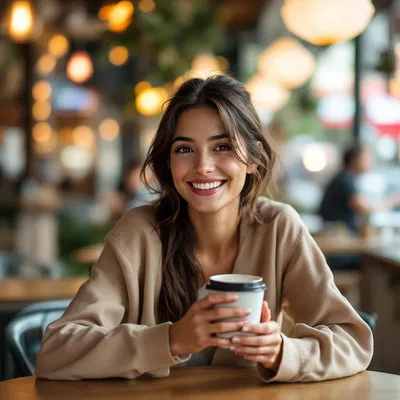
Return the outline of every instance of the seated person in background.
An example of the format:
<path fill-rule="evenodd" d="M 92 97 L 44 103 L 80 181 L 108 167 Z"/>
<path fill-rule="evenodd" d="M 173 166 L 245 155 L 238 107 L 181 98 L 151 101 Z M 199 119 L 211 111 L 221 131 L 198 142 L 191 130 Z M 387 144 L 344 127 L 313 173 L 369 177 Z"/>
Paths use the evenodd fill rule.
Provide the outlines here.
<path fill-rule="evenodd" d="M 162 196 L 153 204 L 134 208 L 125 214 L 106 237 L 103 252 L 94 266 L 89 280 L 83 284 L 62 317 L 48 326 L 37 361 L 36 374 L 39 378 L 58 379 L 109 378 L 114 377 L 134 378 L 143 374 L 159 377 L 168 376 L 170 366 L 211 366 L 215 365 L 252 366 L 262 381 L 307 382 L 350 376 L 366 369 L 372 357 L 373 339 L 370 329 L 337 289 L 324 257 L 293 207 L 260 196 L 271 178 L 275 154 L 262 132 L 262 124 L 251 102 L 250 96 L 241 83 L 226 76 L 214 76 L 207 79 L 192 79 L 185 82 L 170 100 L 148 153 L 142 172 L 152 167 Z M 235 319 L 247 317 L 252 311 L 225 304 L 237 301 L 233 293 L 212 293 L 198 301 L 198 292 L 214 274 L 240 273 L 261 276 L 268 285 L 262 305 L 261 322 L 253 324 Z M 280 332 L 283 309 L 292 317 L 294 325 L 285 332 Z M 231 333 L 239 330 L 253 335 L 235 335 L 232 339 L 215 336 L 218 333 Z"/>
<path fill-rule="evenodd" d="M 324 221 L 329 223 L 342 222 L 346 225 L 350 233 L 357 235 L 360 233 L 360 222 L 362 216 L 367 217 L 371 212 L 388 210 L 397 206 L 400 202 L 400 195 L 398 194 L 388 198 L 377 204 L 370 203 L 366 197 L 357 189 L 356 180 L 358 176 L 370 170 L 372 165 L 372 155 L 370 150 L 358 143 L 356 143 L 344 153 L 343 160 L 343 168 L 330 182 L 326 187 L 318 213 Z M 359 256 L 348 255 L 350 256 L 333 256 L 328 258 L 328 263 L 332 269 L 340 269 L 345 268 L 358 269 L 360 261 Z"/>

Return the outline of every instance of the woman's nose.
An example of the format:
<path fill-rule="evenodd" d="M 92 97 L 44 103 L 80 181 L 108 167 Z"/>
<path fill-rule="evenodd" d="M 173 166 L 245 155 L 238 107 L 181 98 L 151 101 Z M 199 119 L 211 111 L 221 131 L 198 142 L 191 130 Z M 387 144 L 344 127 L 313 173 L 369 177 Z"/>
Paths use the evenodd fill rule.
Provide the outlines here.
<path fill-rule="evenodd" d="M 210 173 L 214 170 L 214 161 L 212 156 L 207 153 L 202 153 L 197 156 L 195 167 L 195 171 L 199 174 L 202 175 L 206 175 Z"/>

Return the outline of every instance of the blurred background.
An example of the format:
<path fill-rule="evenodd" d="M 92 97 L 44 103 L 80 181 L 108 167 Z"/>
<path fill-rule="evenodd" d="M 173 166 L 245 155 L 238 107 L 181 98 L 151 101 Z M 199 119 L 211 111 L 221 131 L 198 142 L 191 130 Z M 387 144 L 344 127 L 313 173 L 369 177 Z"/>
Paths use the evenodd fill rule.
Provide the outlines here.
<path fill-rule="evenodd" d="M 317 213 L 325 187 L 342 166 L 342 153 L 355 139 L 371 148 L 373 167 L 357 178 L 358 189 L 372 202 L 378 202 L 391 194 L 400 193 L 400 0 L 301 0 L 133 0 L 129 1 L 79 0 L 0 0 L 0 290 L 3 294 L 0 304 L 10 306 L 14 313 L 20 306 L 34 301 L 70 297 L 89 274 L 91 265 L 97 260 L 105 236 L 126 209 L 155 199 L 139 182 L 138 173 L 161 117 L 163 104 L 187 77 L 229 73 L 245 84 L 263 123 L 265 133 L 280 156 L 269 196 L 294 206 L 312 233 L 330 241 L 322 250 L 327 254 L 343 228 L 340 223 L 329 227 L 330 233 L 324 236 L 326 226 Z M 364 220 L 375 236 L 365 235 L 372 250 L 389 248 L 391 263 L 400 271 L 400 253 L 392 253 L 400 246 L 400 209 L 395 207 L 389 211 L 370 213 Z M 360 288 L 363 276 L 358 270 L 355 275 L 345 275 L 339 283 L 355 306 L 363 309 Z M 389 318 L 393 326 L 380 328 L 383 332 L 399 330 L 400 296 L 397 288 L 391 304 L 396 315 Z M 68 289 L 57 291 L 56 282 L 71 282 L 73 278 L 81 278 Z M 40 284 L 46 279 L 51 279 L 53 289 L 40 295 Z M 29 289 L 6 285 L 21 280 L 35 284 Z M 400 372 L 400 363 L 381 366 L 382 370 Z M 358 243 L 352 250 L 358 253 L 367 245 Z M 365 304 L 364 311 L 375 312 L 374 306 Z"/>

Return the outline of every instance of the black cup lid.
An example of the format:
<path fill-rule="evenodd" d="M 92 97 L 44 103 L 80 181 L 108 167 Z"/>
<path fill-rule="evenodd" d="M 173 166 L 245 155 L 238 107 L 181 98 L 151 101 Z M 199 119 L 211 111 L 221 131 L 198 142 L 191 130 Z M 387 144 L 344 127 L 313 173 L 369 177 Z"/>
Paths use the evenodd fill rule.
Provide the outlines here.
<path fill-rule="evenodd" d="M 210 277 L 210 281 L 205 287 L 210 290 L 227 291 L 229 292 L 234 291 L 265 291 L 267 287 L 260 276 L 248 275 L 240 274 L 241 281 L 237 274 L 226 274 L 224 275 L 216 275 Z"/>

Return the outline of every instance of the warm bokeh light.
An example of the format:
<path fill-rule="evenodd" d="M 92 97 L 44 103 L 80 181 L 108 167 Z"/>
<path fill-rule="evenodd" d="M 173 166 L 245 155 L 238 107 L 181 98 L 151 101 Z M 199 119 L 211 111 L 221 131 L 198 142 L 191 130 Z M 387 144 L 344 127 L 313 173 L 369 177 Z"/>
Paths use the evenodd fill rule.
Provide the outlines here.
<path fill-rule="evenodd" d="M 67 66 L 67 70 L 66 72 L 69 79 L 79 84 L 84 82 L 88 80 L 92 76 L 93 72 L 93 65 L 90 57 L 88 53 L 84 51 L 80 51 L 73 54 L 69 60 Z"/>
<path fill-rule="evenodd" d="M 290 97 L 290 92 L 275 82 L 274 81 L 266 80 L 261 77 L 257 75 L 250 79 L 245 86 L 249 92 L 253 103 L 255 107 L 259 110 L 269 111 L 267 112 L 273 113 L 277 111 L 283 107 L 288 101 Z"/>
<path fill-rule="evenodd" d="M 69 43 L 67 38 L 63 35 L 59 34 L 52 37 L 50 41 L 49 40 L 48 49 L 49 53 L 58 58 L 62 57 L 68 52 L 69 48 Z"/>
<path fill-rule="evenodd" d="M 173 86 L 175 90 L 179 88 L 185 81 L 185 78 L 182 76 L 180 76 L 174 81 Z"/>
<path fill-rule="evenodd" d="M 116 32 L 121 32 L 125 30 L 129 26 L 131 22 L 131 18 L 134 12 L 134 8 L 133 4 L 129 1 L 120 1 L 112 7 L 108 17 L 108 26 L 111 31 Z"/>
<path fill-rule="evenodd" d="M 221 70 L 226 71 L 229 69 L 229 62 L 225 57 L 221 56 L 217 56 L 216 59 L 221 69 Z"/>
<path fill-rule="evenodd" d="M 51 153 L 57 150 L 58 141 L 57 140 L 57 136 L 56 134 L 52 134 L 50 138 L 47 141 L 43 142 L 35 142 L 34 145 L 35 152 L 39 154 L 46 154 Z"/>
<path fill-rule="evenodd" d="M 258 60 L 258 67 L 261 75 L 278 83 L 288 89 L 296 88 L 304 85 L 312 75 L 315 69 L 315 60 L 313 54 L 298 41 L 291 38 L 279 38 L 261 54 Z"/>
<path fill-rule="evenodd" d="M 32 114 L 35 120 L 40 121 L 44 121 L 48 119 L 50 117 L 52 110 L 50 103 L 47 101 L 38 101 L 33 104 L 32 109 Z"/>
<path fill-rule="evenodd" d="M 222 71 L 220 63 L 214 55 L 207 53 L 202 53 L 197 55 L 193 61 L 191 66 L 191 70 L 186 74 L 190 77 L 195 77 L 206 78 L 213 75 L 220 75 L 224 73 L 224 71 Z"/>
<path fill-rule="evenodd" d="M 109 55 L 109 59 L 112 64 L 116 66 L 120 66 L 126 63 L 128 59 L 129 55 L 128 49 L 126 47 L 122 46 L 115 46 L 110 50 Z"/>
<path fill-rule="evenodd" d="M 71 145 L 66 147 L 61 151 L 60 158 L 61 163 L 66 169 L 68 174 L 76 178 L 83 178 L 89 171 L 93 163 L 93 159 L 86 149 Z"/>
<path fill-rule="evenodd" d="M 42 75 L 47 75 L 51 73 L 54 69 L 56 65 L 57 61 L 55 57 L 53 55 L 49 54 L 43 54 L 39 59 L 36 65 L 36 69 L 39 74 Z"/>
<path fill-rule="evenodd" d="M 168 92 L 163 88 L 149 88 L 144 90 L 137 96 L 135 104 L 137 109 L 140 114 L 147 116 L 152 116 L 157 114 L 161 112 L 163 104 L 168 98 Z"/>
<path fill-rule="evenodd" d="M 34 84 L 32 91 L 32 94 L 33 98 L 37 101 L 45 101 L 49 99 L 52 93 L 52 89 L 50 83 L 46 81 L 39 81 Z"/>
<path fill-rule="evenodd" d="M 47 123 L 45 122 L 41 122 L 34 125 L 32 130 L 32 134 L 34 141 L 38 143 L 42 143 L 46 142 L 51 139 L 52 134 L 52 130 L 51 126 Z"/>
<path fill-rule="evenodd" d="M 327 165 L 327 158 L 325 153 L 323 149 L 318 146 L 317 144 L 313 144 L 308 146 L 304 151 L 302 158 L 303 165 L 308 171 L 313 172 L 319 172 L 323 170 Z"/>
<path fill-rule="evenodd" d="M 281 9 L 281 15 L 286 28 L 292 33 L 307 41 L 316 45 L 330 45 L 337 42 L 351 39 L 359 35 L 365 30 L 374 14 L 375 10 L 371 0 L 337 0 L 333 1 L 319 0 L 285 0 L 284 4 Z"/>
<path fill-rule="evenodd" d="M 111 5 L 106 5 L 102 6 L 98 13 L 99 20 L 108 21 L 109 18 L 114 5 L 109 4 Z"/>
<path fill-rule="evenodd" d="M 146 13 L 154 11 L 155 7 L 155 3 L 154 0 L 140 0 L 139 5 L 138 7 L 141 11 Z"/>
<path fill-rule="evenodd" d="M 9 16 L 9 22 L 8 31 L 10 36 L 15 40 L 21 42 L 25 41 L 30 39 L 34 29 L 34 18 L 32 4 L 28 1 L 15 1 L 10 5 Z"/>
<path fill-rule="evenodd" d="M 93 131 L 90 127 L 82 125 L 77 127 L 72 131 L 72 142 L 79 147 L 90 149 L 94 144 L 95 140 L 95 135 Z"/>
<path fill-rule="evenodd" d="M 119 134 L 120 130 L 120 129 L 119 125 L 117 121 L 112 119 L 104 119 L 99 126 L 99 133 L 101 138 L 106 141 L 111 141 L 117 138 Z"/>
<path fill-rule="evenodd" d="M 145 81 L 140 81 L 142 82 L 137 83 L 135 87 L 135 94 L 137 95 L 141 92 L 146 89 L 151 88 L 151 84 L 150 83 Z"/>

